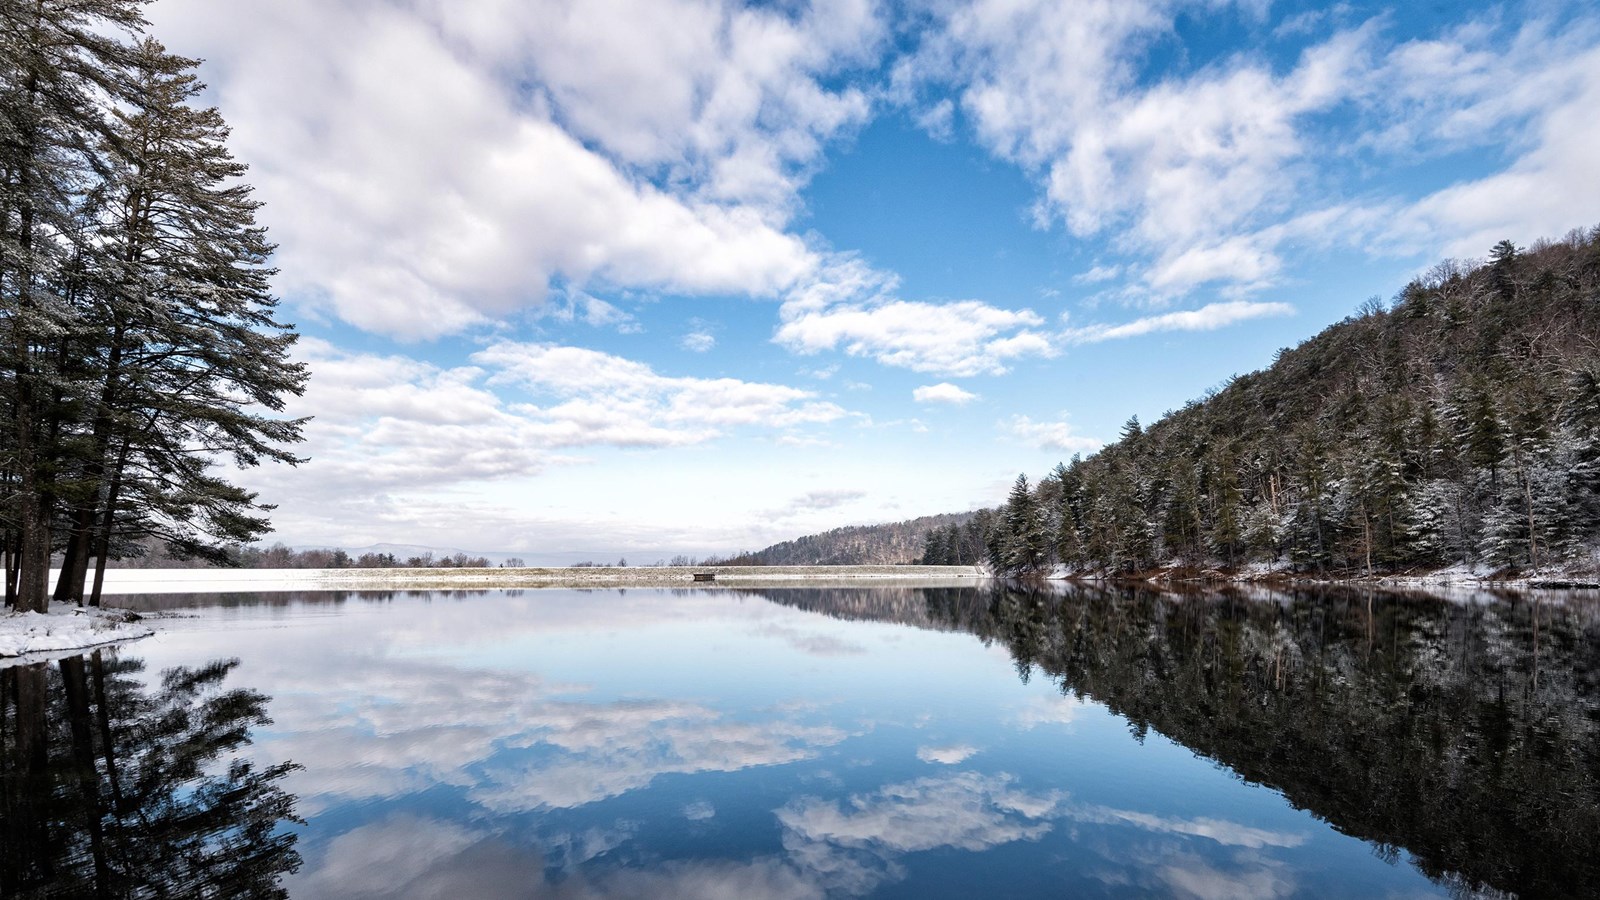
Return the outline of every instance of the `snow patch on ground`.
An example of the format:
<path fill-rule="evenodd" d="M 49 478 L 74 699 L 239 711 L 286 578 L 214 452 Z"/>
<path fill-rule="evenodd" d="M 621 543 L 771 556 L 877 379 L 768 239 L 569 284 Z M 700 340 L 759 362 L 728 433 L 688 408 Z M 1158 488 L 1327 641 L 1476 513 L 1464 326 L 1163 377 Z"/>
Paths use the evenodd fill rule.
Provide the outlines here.
<path fill-rule="evenodd" d="M 97 609 L 62 605 L 54 608 L 49 613 L 15 612 L 0 615 L 0 665 L 21 661 L 34 661 L 34 657 L 62 651 L 78 650 L 148 636 L 154 633 L 152 629 L 135 621 L 138 617 L 126 610 L 101 608 Z"/>

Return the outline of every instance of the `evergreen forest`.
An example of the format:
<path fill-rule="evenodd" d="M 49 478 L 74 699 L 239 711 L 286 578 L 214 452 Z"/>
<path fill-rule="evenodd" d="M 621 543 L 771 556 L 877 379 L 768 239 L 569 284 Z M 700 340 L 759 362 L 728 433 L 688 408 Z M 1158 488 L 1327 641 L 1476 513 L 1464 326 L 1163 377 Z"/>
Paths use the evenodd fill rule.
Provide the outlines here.
<path fill-rule="evenodd" d="M 1599 227 L 1523 248 L 1502 240 L 1481 263 L 1444 262 L 1407 285 L 1388 304 L 1377 298 L 1295 348 L 1282 350 L 1269 368 L 1242 376 L 1146 427 L 1130 418 L 1117 441 L 1086 457 L 1075 457 L 1032 483 L 1020 475 L 1004 505 L 961 524 L 927 530 L 921 563 L 991 565 L 995 571 L 1021 576 L 1060 566 L 1079 573 L 1132 573 L 1159 568 L 1240 570 L 1253 566 L 1345 577 L 1469 566 L 1481 571 L 1591 569 L 1600 515 L 1600 231 Z"/>

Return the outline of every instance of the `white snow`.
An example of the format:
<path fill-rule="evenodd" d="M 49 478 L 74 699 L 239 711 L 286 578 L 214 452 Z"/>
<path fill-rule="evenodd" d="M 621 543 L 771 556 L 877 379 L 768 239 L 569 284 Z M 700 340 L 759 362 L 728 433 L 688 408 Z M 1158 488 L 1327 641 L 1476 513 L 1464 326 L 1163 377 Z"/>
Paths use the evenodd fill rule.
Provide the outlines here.
<path fill-rule="evenodd" d="M 33 612 L 0 614 L 0 660 L 86 648 L 151 635 L 154 630 L 130 620 L 129 612 L 123 610 L 79 608 L 74 606 L 59 606 L 44 614 Z"/>

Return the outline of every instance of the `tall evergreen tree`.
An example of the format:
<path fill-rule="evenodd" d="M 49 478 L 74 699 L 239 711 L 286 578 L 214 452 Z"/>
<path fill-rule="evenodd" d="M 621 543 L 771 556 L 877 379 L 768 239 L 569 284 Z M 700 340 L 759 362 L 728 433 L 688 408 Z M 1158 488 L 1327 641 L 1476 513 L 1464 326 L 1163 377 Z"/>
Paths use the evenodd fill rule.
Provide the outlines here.
<path fill-rule="evenodd" d="M 264 461 L 296 462 L 284 446 L 298 440 L 301 422 L 280 418 L 285 397 L 300 393 L 307 373 L 287 355 L 296 336 L 273 317 L 268 245 L 240 165 L 226 151 L 227 129 L 216 111 L 192 105 L 202 88 L 192 73 L 196 62 L 172 55 L 143 33 L 137 3 L 108 0 L 0 0 L 7 79 L 1 92 L 4 252 L 0 257 L 0 317 L 7 416 L 5 523 L 15 562 L 8 566 L 8 598 L 27 610 L 45 608 L 50 551 L 59 543 L 66 555 L 56 597 L 82 600 L 91 555 L 103 566 L 119 538 L 154 535 L 177 553 L 222 559 L 223 544 L 256 538 L 269 528 L 254 497 L 214 473 L 219 459 L 250 467 Z"/>

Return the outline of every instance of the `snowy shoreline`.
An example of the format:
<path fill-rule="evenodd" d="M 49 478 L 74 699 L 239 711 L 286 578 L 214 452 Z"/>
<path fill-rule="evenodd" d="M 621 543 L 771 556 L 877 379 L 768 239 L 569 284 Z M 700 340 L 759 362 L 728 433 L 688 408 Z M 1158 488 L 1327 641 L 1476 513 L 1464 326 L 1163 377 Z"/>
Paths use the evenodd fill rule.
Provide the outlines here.
<path fill-rule="evenodd" d="M 59 656 L 67 656 L 107 645 L 151 636 L 155 631 L 141 621 L 142 617 L 127 610 L 108 608 L 83 608 L 54 603 L 49 613 L 11 612 L 0 615 L 0 667 L 50 660 Z"/>

